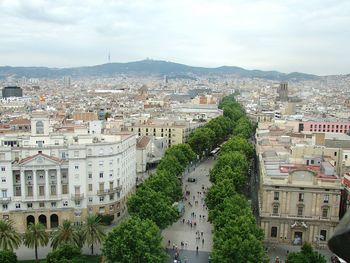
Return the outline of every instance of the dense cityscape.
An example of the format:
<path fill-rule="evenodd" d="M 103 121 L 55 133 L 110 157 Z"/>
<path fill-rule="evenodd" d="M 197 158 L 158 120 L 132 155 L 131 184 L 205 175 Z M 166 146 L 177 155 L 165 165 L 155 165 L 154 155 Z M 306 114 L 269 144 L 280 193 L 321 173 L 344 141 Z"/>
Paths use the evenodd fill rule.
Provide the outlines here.
<path fill-rule="evenodd" d="M 346 56 L 350 41 L 348 31 L 350 5 L 348 1 L 336 0 L 330 4 L 319 1 L 224 1 L 167 1 L 94 1 L 2 0 L 0 4 L 1 23 L 0 42 L 0 263 L 206 263 L 336 263 L 350 262 L 350 254 L 346 248 L 349 241 L 350 205 L 350 87 L 349 60 Z"/>

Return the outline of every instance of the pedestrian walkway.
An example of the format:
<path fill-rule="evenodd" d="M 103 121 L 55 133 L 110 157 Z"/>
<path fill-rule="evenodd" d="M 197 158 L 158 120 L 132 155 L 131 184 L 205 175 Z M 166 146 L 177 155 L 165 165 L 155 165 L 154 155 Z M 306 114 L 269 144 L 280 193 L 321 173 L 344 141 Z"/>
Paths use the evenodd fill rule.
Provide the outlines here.
<path fill-rule="evenodd" d="M 169 250 L 178 250 L 181 258 L 181 251 L 187 250 L 195 252 L 192 254 L 196 256 L 196 249 L 198 245 L 198 252 L 210 252 L 212 249 L 212 226 L 208 221 L 208 211 L 204 203 L 205 193 L 211 184 L 209 181 L 209 170 L 213 167 L 214 161 L 211 158 L 200 163 L 198 167 L 194 168 L 183 177 L 183 189 L 184 197 L 188 200 L 184 200 L 185 204 L 185 212 L 180 219 L 162 232 L 164 246 Z M 188 182 L 188 177 L 197 179 L 195 182 Z M 190 191 L 188 195 L 186 195 L 186 191 Z M 197 262 L 192 260 L 188 262 Z"/>

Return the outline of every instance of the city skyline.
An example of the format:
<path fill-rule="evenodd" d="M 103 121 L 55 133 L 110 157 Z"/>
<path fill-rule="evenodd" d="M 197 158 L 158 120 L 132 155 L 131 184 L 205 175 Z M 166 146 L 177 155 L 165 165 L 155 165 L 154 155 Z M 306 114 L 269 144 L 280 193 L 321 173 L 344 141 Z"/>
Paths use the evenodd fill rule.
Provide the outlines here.
<path fill-rule="evenodd" d="M 346 1 L 310 1 L 306 3 L 301 1 L 286 1 L 282 3 L 275 1 L 219 1 L 215 3 L 208 1 L 161 1 L 134 1 L 130 3 L 123 1 L 104 1 L 104 4 L 84 0 L 84 4 L 68 1 L 53 2 L 41 0 L 37 1 L 11 1 L 5 0 L 0 2 L 0 15 L 2 19 L 2 29 L 0 33 L 0 65 L 22 66 L 74 67 L 107 63 L 109 54 L 112 62 L 122 62 L 137 61 L 148 57 L 158 60 L 172 61 L 188 65 L 206 67 L 237 66 L 249 69 L 274 70 L 288 73 L 296 71 L 320 75 L 349 74 L 350 60 L 344 55 L 350 43 L 348 31 L 350 3 Z"/>

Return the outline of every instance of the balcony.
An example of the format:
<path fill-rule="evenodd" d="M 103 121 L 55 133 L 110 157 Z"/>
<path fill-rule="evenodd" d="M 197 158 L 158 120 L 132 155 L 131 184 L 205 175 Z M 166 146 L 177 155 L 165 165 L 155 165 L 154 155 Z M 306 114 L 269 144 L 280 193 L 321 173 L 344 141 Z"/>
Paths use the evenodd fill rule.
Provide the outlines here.
<path fill-rule="evenodd" d="M 108 189 L 109 193 L 114 193 L 121 192 L 122 188 L 122 186 L 116 186 L 118 187 L 114 187 L 113 189 Z"/>
<path fill-rule="evenodd" d="M 71 200 L 75 201 L 79 201 L 83 199 L 84 198 L 84 194 L 71 194 Z"/>
<path fill-rule="evenodd" d="M 97 193 L 98 196 L 101 196 L 115 193 L 120 192 L 122 190 L 122 186 L 117 186 L 119 187 L 115 187 L 111 189 L 98 190 Z"/>
<path fill-rule="evenodd" d="M 3 204 L 7 204 L 11 201 L 11 197 L 0 197 L 0 203 Z"/>

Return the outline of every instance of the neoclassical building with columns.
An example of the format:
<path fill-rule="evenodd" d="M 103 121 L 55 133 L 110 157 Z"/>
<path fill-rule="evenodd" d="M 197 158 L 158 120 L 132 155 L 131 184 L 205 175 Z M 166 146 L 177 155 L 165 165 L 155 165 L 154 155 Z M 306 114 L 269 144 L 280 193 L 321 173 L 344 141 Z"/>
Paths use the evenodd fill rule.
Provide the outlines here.
<path fill-rule="evenodd" d="M 5 134 L 0 136 L 0 218 L 12 220 L 18 231 L 24 232 L 28 224 L 32 222 L 42 222 L 49 231 L 61 224 L 65 218 L 77 224 L 81 223 L 88 214 L 113 214 L 116 219 L 121 216 L 126 209 L 125 205 L 128 197 L 135 189 L 136 181 L 136 136 L 129 133 L 124 133 L 113 135 L 106 135 L 97 130 L 91 131 L 84 127 L 77 128 L 72 132 L 63 131 L 53 132 L 49 119 L 44 112 L 34 112 L 31 119 L 31 133 L 23 133 Z"/>

